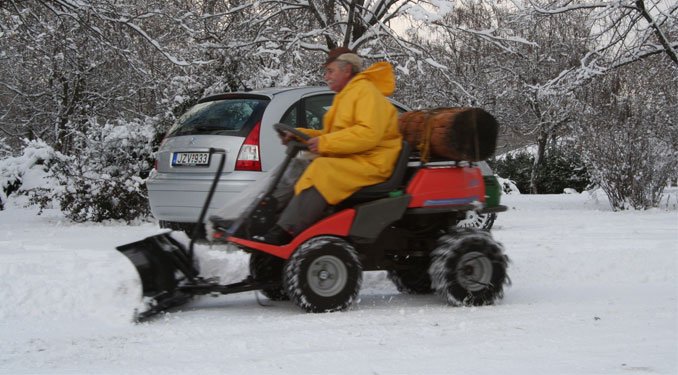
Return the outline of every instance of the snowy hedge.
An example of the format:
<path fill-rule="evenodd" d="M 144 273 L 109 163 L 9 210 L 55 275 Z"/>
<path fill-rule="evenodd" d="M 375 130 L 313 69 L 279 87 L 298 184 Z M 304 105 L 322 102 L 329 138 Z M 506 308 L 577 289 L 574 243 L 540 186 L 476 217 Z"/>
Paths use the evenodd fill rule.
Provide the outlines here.
<path fill-rule="evenodd" d="M 77 154 L 65 155 L 58 152 L 41 141 L 28 142 L 20 156 L 4 159 L 0 164 L 0 179 L 3 189 L 3 201 L 11 194 L 22 194 L 30 196 L 30 202 L 39 205 L 41 209 L 50 208 L 56 205 L 71 219 L 77 222 L 92 221 L 98 222 L 109 219 L 130 221 L 149 214 L 145 182 L 145 178 L 152 166 L 153 158 L 152 141 L 155 134 L 151 120 L 120 121 L 100 125 L 90 124 L 83 133 L 74 133 L 72 140 L 76 146 Z"/>
<path fill-rule="evenodd" d="M 567 189 L 573 189 L 580 192 L 586 189 L 591 183 L 591 179 L 583 162 L 574 149 L 571 142 L 562 142 L 551 146 L 548 150 L 542 166 L 538 171 L 536 182 L 539 194 L 561 194 Z M 496 160 L 491 162 L 495 173 L 514 182 L 520 192 L 530 192 L 530 180 L 535 157 L 529 148 L 500 155 Z"/>
<path fill-rule="evenodd" d="M 26 139 L 22 154 L 15 157 L 11 156 L 8 150 L 1 147 L 2 151 L 2 159 L 0 159 L 0 209 L 4 209 L 4 204 L 12 194 L 27 194 L 35 189 L 50 185 L 50 180 L 48 176 L 49 165 L 58 155 L 54 149 L 41 140 L 29 141 Z"/>

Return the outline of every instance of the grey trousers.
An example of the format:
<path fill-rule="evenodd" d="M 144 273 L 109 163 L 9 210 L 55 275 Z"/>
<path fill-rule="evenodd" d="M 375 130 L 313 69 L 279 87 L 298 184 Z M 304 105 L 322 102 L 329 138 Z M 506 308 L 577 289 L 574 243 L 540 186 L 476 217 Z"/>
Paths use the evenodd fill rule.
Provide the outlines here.
<path fill-rule="evenodd" d="M 292 164 L 289 166 L 275 190 L 273 194 L 278 202 L 279 207 L 284 208 L 278 221 L 277 225 L 281 227 L 289 233 L 295 236 L 315 223 L 323 217 L 325 211 L 329 206 L 327 202 L 317 190 L 314 186 L 303 191 L 298 195 L 294 196 L 294 186 L 310 162 L 309 160 L 299 159 L 293 159 Z"/>
<path fill-rule="evenodd" d="M 283 211 L 276 225 L 281 227 L 294 236 L 311 226 L 322 218 L 326 209 L 329 205 L 315 187 L 311 187 L 292 197 L 289 203 Z"/>

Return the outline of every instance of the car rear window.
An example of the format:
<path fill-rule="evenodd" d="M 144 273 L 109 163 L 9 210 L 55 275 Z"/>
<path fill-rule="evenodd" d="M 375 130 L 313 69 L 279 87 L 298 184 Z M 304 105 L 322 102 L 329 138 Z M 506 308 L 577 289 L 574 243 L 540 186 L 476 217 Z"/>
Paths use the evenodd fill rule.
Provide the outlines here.
<path fill-rule="evenodd" d="M 254 98 L 228 98 L 230 99 L 217 100 L 200 103 L 194 106 L 181 116 L 168 132 L 168 136 L 192 135 L 201 134 L 236 135 L 242 135 L 247 133 L 248 129 L 261 119 L 263 112 L 269 101 L 268 99 Z"/>

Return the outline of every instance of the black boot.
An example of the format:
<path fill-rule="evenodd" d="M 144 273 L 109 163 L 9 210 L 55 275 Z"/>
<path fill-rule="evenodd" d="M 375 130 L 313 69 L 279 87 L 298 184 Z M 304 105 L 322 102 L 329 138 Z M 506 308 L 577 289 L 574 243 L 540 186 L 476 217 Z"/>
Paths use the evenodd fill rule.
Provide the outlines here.
<path fill-rule="evenodd" d="M 212 224 L 213 231 L 212 236 L 212 241 L 220 241 L 225 242 L 229 235 L 228 231 L 234 222 L 233 220 L 224 219 L 218 216 L 210 216 L 209 220 Z"/>
<path fill-rule="evenodd" d="M 224 232 L 226 232 L 234 222 L 234 220 L 228 219 L 224 219 L 218 216 L 210 216 L 209 219 L 213 226 L 214 230 Z"/>
<path fill-rule="evenodd" d="M 261 236 L 254 236 L 254 239 L 263 242 L 274 245 L 284 245 L 289 243 L 293 239 L 292 235 L 281 227 L 276 224 L 272 229 L 268 231 L 265 235 Z"/>

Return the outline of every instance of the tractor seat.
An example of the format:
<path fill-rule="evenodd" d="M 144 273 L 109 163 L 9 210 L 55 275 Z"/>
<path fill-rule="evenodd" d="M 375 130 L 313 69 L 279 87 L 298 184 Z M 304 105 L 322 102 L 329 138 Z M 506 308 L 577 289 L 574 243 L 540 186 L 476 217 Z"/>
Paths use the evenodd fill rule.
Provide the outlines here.
<path fill-rule="evenodd" d="M 349 197 L 346 201 L 354 202 L 371 200 L 381 198 L 388 195 L 391 192 L 399 189 L 402 185 L 409 159 L 410 152 L 410 148 L 407 142 L 403 140 L 401 150 L 392 174 L 386 181 L 365 187 L 359 190 Z"/>

